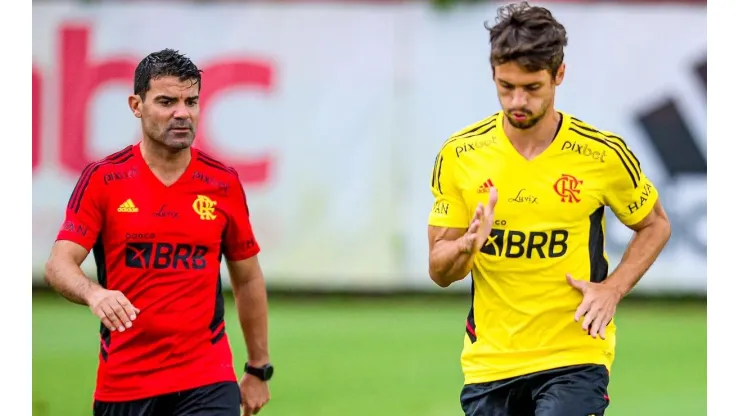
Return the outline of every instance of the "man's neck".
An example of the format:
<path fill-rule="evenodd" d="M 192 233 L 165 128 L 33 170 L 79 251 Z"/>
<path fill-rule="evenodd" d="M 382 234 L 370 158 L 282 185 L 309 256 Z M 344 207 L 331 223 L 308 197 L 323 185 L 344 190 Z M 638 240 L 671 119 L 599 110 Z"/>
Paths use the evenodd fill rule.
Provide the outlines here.
<path fill-rule="evenodd" d="M 186 169 L 191 160 L 191 152 L 190 148 L 182 149 L 174 152 L 148 138 L 144 138 L 141 143 L 141 153 L 143 158 L 146 163 L 152 170 L 162 174 L 181 173 Z"/>
<path fill-rule="evenodd" d="M 507 117 L 504 117 L 504 131 L 507 137 L 512 144 L 520 153 L 525 154 L 538 153 L 548 147 L 554 139 L 559 127 L 562 118 L 561 114 L 553 109 L 550 109 L 543 119 L 539 121 L 536 125 L 528 129 L 518 129 L 512 126 Z"/>

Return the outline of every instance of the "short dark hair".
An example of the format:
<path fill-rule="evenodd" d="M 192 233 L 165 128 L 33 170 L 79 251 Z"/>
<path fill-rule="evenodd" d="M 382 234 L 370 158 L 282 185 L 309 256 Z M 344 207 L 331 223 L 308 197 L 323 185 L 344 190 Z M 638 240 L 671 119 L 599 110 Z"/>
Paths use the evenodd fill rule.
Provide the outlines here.
<path fill-rule="evenodd" d="M 151 81 L 159 78 L 171 76 L 177 77 L 182 81 L 190 80 L 195 84 L 201 85 L 201 71 L 197 67 L 188 57 L 176 50 L 170 49 L 163 49 L 163 50 L 149 54 L 138 65 L 135 71 L 134 82 L 134 94 L 138 95 L 145 101 L 146 92 L 151 88 Z"/>
<path fill-rule="evenodd" d="M 549 70 L 554 77 L 564 58 L 564 49 L 568 41 L 566 31 L 563 25 L 556 20 L 548 9 L 541 7 L 532 7 L 526 1 L 509 5 L 498 8 L 495 26 L 484 25 L 489 32 L 489 41 L 491 46 L 490 61 L 492 67 L 510 62 L 515 62 L 525 70 L 534 72 L 542 70 Z"/>

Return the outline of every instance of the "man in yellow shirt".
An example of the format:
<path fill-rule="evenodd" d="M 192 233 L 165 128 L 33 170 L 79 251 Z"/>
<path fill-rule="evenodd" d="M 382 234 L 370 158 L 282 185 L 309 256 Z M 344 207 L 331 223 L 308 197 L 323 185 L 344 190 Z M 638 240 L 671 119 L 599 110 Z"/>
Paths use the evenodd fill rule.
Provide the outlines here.
<path fill-rule="evenodd" d="M 603 415 L 609 403 L 607 389 L 615 348 L 615 324 L 613 318 L 617 303 L 630 291 L 655 260 L 670 237 L 670 223 L 658 199 L 658 191 L 642 171 L 637 158 L 622 139 L 554 108 L 555 89 L 564 79 L 563 50 L 567 43 L 566 29 L 546 9 L 521 3 L 499 8 L 497 25 L 490 27 L 491 64 L 502 111 L 457 132 L 443 144 L 433 167 L 431 186 L 435 201 L 429 217 L 429 267 L 431 279 L 444 288 L 472 273 L 472 305 L 466 321 L 462 361 L 465 383 L 461 393 L 461 405 L 467 416 L 574 416 Z M 609 276 L 604 243 L 606 205 L 626 225 L 636 232 L 619 265 Z"/>

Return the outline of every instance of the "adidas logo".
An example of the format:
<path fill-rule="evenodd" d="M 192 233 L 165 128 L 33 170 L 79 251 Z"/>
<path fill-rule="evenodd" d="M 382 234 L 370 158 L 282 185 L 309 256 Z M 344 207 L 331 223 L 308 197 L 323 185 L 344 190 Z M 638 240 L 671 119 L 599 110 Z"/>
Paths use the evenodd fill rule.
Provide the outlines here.
<path fill-rule="evenodd" d="M 478 189 L 478 193 L 486 193 L 493 185 L 492 181 L 489 177 Z"/>
<path fill-rule="evenodd" d="M 132 200 L 133 199 L 128 199 L 118 207 L 117 211 L 120 212 L 126 212 L 130 213 L 134 212 L 138 212 L 139 210 L 135 205 Z"/>

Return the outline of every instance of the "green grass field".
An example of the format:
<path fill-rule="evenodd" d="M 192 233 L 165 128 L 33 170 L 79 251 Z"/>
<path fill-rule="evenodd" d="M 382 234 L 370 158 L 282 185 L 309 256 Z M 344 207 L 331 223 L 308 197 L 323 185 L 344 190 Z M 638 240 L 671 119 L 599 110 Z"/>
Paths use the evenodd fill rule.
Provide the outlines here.
<path fill-rule="evenodd" d="M 413 300 L 386 299 L 276 298 L 270 302 L 270 348 L 277 375 L 271 384 L 272 401 L 259 415 L 316 416 L 352 415 L 427 416 L 461 415 L 458 398 L 462 380 L 459 363 L 463 324 L 469 304 L 466 298 L 425 298 Z M 619 340 L 610 393 L 612 403 L 607 414 L 611 416 L 697 416 L 706 414 L 706 306 L 698 303 L 659 304 L 630 302 L 621 306 L 618 312 Z M 63 416 L 90 415 L 98 348 L 97 322 L 87 308 L 71 304 L 53 295 L 35 294 L 33 300 L 33 416 Z M 227 298 L 227 323 L 238 367 L 245 360 L 245 353 L 232 302 Z"/>

